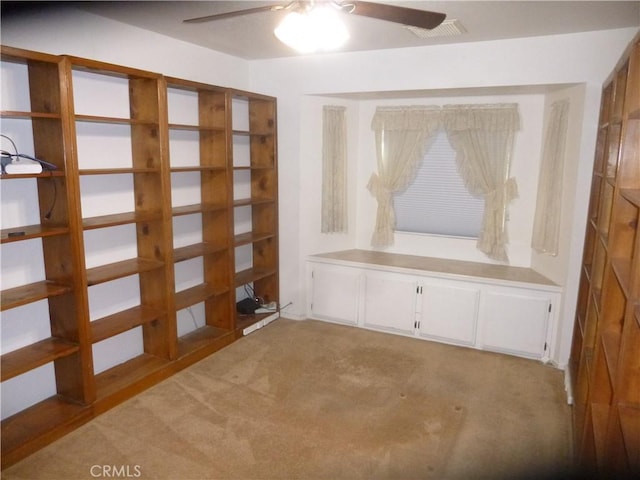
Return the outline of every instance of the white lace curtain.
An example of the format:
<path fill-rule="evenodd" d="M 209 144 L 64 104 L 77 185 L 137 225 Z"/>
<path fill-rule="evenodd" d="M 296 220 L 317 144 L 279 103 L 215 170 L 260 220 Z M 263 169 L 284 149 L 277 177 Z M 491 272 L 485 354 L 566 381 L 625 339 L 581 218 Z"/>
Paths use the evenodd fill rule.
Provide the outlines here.
<path fill-rule="evenodd" d="M 372 175 L 368 187 L 378 202 L 376 224 L 372 240 L 372 246 L 387 246 L 393 244 L 393 235 L 395 223 L 392 194 L 403 190 L 414 180 L 418 165 L 438 130 L 444 128 L 455 151 L 459 172 L 471 194 L 484 197 L 485 208 L 482 226 L 477 243 L 478 248 L 491 258 L 507 262 L 506 246 L 507 238 L 505 223 L 507 203 L 517 196 L 516 180 L 509 177 L 510 159 L 515 131 L 519 129 L 519 117 L 517 104 L 499 104 L 494 105 L 456 105 L 441 107 L 407 107 L 381 108 L 376 111 L 372 123 L 376 138 L 378 173 Z"/>
<path fill-rule="evenodd" d="M 471 194 L 478 197 L 482 196 L 485 202 L 482 225 L 476 247 L 490 258 L 504 262 L 508 262 L 506 247 L 508 241 L 505 222 L 508 203 L 517 197 L 517 186 L 514 178 L 509 176 L 510 162 L 515 131 L 519 129 L 519 117 L 517 104 L 501 104 L 497 105 L 474 105 L 444 106 L 442 113 L 442 121 L 450 142 L 455 150 L 458 170 L 467 188 Z"/>
<path fill-rule="evenodd" d="M 340 106 L 323 106 L 323 112 L 322 187 L 322 210 L 321 233 L 347 233 L 347 190 L 346 185 L 347 179 L 346 144 L 346 107 Z"/>
<path fill-rule="evenodd" d="M 564 160 L 569 107 L 569 100 L 562 100 L 553 103 L 550 108 L 541 161 L 532 242 L 532 246 L 535 251 L 552 255 L 557 255 L 558 251 L 560 220 L 560 209 L 563 179 Z"/>
<path fill-rule="evenodd" d="M 415 178 L 418 166 L 439 128 L 439 107 L 407 107 L 403 108 L 377 108 L 372 124 L 375 134 L 378 173 L 373 173 L 367 186 L 378 202 L 376 222 L 372 239 L 372 246 L 386 246 L 393 243 L 395 216 L 392 197 L 394 193 L 404 191 Z"/>

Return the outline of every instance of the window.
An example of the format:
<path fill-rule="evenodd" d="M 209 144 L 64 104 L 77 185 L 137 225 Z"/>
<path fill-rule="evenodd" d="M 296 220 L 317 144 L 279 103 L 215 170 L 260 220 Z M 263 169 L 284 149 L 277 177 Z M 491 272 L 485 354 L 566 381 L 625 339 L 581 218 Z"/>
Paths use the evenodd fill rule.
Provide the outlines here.
<path fill-rule="evenodd" d="M 375 132 L 376 151 L 378 171 L 372 174 L 367 187 L 378 202 L 375 225 L 371 242 L 374 247 L 385 247 L 393 244 L 397 218 L 394 197 L 408 188 L 414 181 L 426 150 L 431 153 L 426 157 L 433 160 L 433 150 L 429 146 L 442 128 L 456 153 L 454 162 L 460 165 L 460 173 L 470 193 L 483 197 L 486 212 L 482 212 L 482 227 L 474 232 L 477 237 L 477 248 L 491 258 L 508 264 L 506 225 L 507 204 L 517 196 L 517 184 L 514 178 L 509 176 L 509 167 L 515 132 L 519 129 L 518 104 L 492 104 L 482 105 L 470 104 L 466 105 L 446 105 L 442 107 L 378 107 L 372 121 L 372 128 Z M 465 196 L 463 189 L 453 190 L 455 175 L 433 177 L 432 172 L 443 172 L 443 166 L 453 166 L 453 161 L 437 163 L 431 170 L 425 165 L 425 178 L 435 181 L 430 186 L 419 190 L 429 192 L 440 186 L 444 186 L 444 199 L 440 198 L 434 212 L 442 211 L 445 224 L 445 235 L 455 235 L 452 225 L 466 225 L 466 220 L 454 220 L 461 213 L 470 209 L 474 202 L 455 203 Z M 429 217 L 423 209 L 429 203 L 420 198 L 413 202 L 407 210 L 414 219 Z M 445 157 L 453 157 L 452 152 Z"/>
<path fill-rule="evenodd" d="M 464 237 L 478 237 L 482 223 L 485 199 L 473 197 L 467 190 L 457 170 L 456 154 L 447 137 L 445 130 L 440 130 L 421 163 L 413 183 L 403 192 L 394 195 L 394 202 L 396 218 L 396 231 Z"/>

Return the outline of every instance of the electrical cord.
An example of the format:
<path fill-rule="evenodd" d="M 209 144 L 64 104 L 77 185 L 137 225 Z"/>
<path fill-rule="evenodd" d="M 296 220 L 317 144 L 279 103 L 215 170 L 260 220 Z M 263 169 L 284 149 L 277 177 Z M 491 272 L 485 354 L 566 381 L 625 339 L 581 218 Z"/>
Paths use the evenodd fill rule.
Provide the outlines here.
<path fill-rule="evenodd" d="M 245 292 L 249 298 L 253 299 L 255 301 L 260 305 L 264 304 L 264 300 L 260 297 L 256 296 L 255 291 L 249 284 L 245 284 L 243 287 Z"/>
<path fill-rule="evenodd" d="M 7 139 L 11 144 L 15 153 L 11 153 L 5 150 L 0 150 L 0 154 L 4 157 L 10 157 L 12 162 L 13 162 L 20 158 L 24 158 L 33 161 L 38 162 L 45 170 L 49 171 L 51 180 L 53 187 L 53 198 L 51 206 L 44 215 L 44 218 L 48 220 L 50 219 L 56 204 L 58 195 L 57 184 L 53 176 L 53 171 L 57 170 L 57 166 L 53 164 L 26 154 L 19 153 L 17 146 L 13 140 L 8 136 L 0 133 L 0 137 Z"/>
<path fill-rule="evenodd" d="M 57 166 L 53 164 L 29 155 L 21 153 L 19 153 L 18 149 L 15 143 L 11 138 L 4 134 L 0 134 L 0 136 L 8 140 L 11 144 L 13 148 L 15 153 L 11 153 L 5 150 L 0 150 L 1 156 L 7 156 L 13 159 L 24 158 L 30 160 L 35 161 L 41 164 L 43 168 L 50 171 L 57 170 Z"/>
<path fill-rule="evenodd" d="M 194 314 L 191 308 L 192 307 L 187 307 L 186 309 L 189 314 L 191 317 L 196 328 L 199 328 L 199 326 L 197 322 Z"/>
<path fill-rule="evenodd" d="M 56 204 L 57 200 L 57 183 L 53 177 L 53 170 L 49 170 L 51 182 L 53 186 L 53 200 L 51 205 L 49 209 L 44 216 L 44 218 L 48 220 L 50 219 Z"/>
<path fill-rule="evenodd" d="M 9 137 L 3 134 L 0 134 L 0 136 L 8 140 L 11 144 L 14 150 L 15 154 L 12 154 L 4 150 L 1 150 L 0 153 L 4 156 L 12 157 L 18 155 L 18 150 L 16 145 L 14 141 Z"/>

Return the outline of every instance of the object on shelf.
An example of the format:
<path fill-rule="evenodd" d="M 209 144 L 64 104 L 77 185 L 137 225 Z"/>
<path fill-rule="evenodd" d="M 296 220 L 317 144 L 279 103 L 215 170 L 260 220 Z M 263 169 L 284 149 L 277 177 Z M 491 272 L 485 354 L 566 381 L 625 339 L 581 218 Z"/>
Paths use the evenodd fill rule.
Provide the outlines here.
<path fill-rule="evenodd" d="M 39 162 L 25 158 L 18 158 L 14 159 L 5 165 L 4 166 L 4 172 L 8 174 L 37 174 L 42 173 L 43 168 Z"/>
<path fill-rule="evenodd" d="M 250 298 L 246 298 L 236 303 L 236 308 L 239 314 L 255 314 L 256 310 L 260 308 L 259 302 L 254 299 Z"/>
<path fill-rule="evenodd" d="M 273 301 L 267 304 L 261 304 L 259 308 L 255 311 L 256 314 L 269 313 L 273 313 L 277 311 L 278 311 L 278 306 L 277 302 Z"/>
<path fill-rule="evenodd" d="M 2 172 L 8 174 L 37 174 L 42 173 L 43 169 L 52 170 L 58 169 L 55 165 L 45 161 L 19 152 L 16 145 L 12 139 L 6 135 L 0 134 L 0 137 L 6 138 L 11 144 L 15 153 L 11 153 L 4 150 L 1 151 L 2 157 L 1 166 L 2 164 Z"/>

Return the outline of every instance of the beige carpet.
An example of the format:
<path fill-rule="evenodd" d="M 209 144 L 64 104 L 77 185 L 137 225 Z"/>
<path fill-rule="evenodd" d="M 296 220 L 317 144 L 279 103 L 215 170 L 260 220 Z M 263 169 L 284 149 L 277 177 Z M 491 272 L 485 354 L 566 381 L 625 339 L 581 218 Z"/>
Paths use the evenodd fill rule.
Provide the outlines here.
<path fill-rule="evenodd" d="M 570 413 L 564 397 L 562 373 L 538 362 L 315 321 L 300 322 L 280 319 L 108 412 L 60 440 L 2 472 L 5 480 L 121 478 L 172 479 L 347 479 L 515 478 L 521 474 L 564 469 L 570 453 Z"/>

